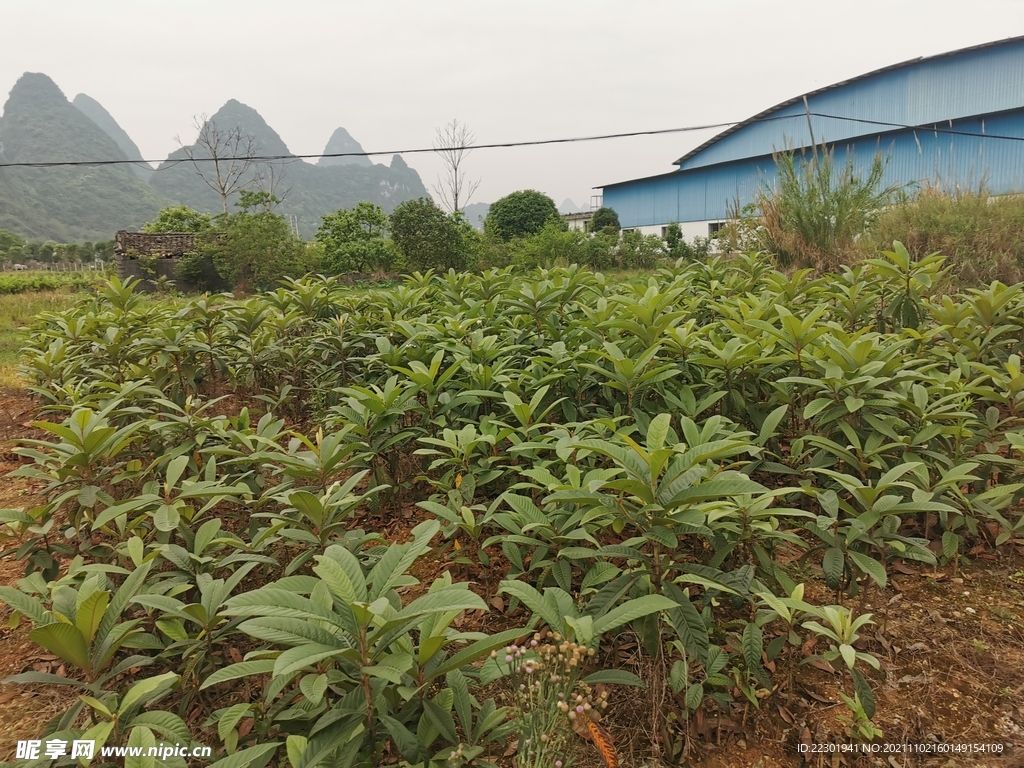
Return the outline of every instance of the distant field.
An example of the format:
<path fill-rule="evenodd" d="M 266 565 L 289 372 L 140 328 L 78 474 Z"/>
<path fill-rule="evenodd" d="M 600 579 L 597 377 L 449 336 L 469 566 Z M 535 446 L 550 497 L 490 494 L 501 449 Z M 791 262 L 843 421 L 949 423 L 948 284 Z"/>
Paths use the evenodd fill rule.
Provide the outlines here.
<path fill-rule="evenodd" d="M 91 271 L 71 272 L 29 271 L 17 272 L 6 272 L 0 273 L 0 294 L 7 295 L 36 291 L 50 291 L 68 286 L 76 287 L 90 284 L 104 279 L 105 275 L 102 271 L 89 270 Z"/>
<path fill-rule="evenodd" d="M 28 290 L 14 294 L 0 290 L 0 387 L 22 386 L 17 371 L 19 353 L 24 341 L 23 332 L 25 327 L 31 325 L 40 313 L 63 310 L 71 306 L 80 294 L 68 288 L 60 290 Z M 1 275 L 0 281 L 8 276 Z"/>

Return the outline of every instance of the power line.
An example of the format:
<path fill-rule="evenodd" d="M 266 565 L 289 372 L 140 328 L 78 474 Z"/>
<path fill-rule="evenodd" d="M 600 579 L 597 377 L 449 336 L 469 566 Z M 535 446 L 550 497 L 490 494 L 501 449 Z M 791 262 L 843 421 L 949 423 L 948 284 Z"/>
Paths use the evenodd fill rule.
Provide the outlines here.
<path fill-rule="evenodd" d="M 442 149 L 467 150 L 511 148 L 588 142 L 645 136 L 692 132 L 783 120 L 802 119 L 808 115 L 820 118 L 861 123 L 897 129 L 922 131 L 994 140 L 1024 141 L 1024 136 L 1012 136 L 996 134 L 985 134 L 940 127 L 936 124 L 914 125 L 813 112 L 790 115 L 776 115 L 741 121 L 731 121 L 673 128 L 576 137 L 471 145 Z M 88 167 L 115 165 L 167 164 L 164 169 L 185 162 L 204 162 L 242 160 L 258 162 L 290 161 L 310 159 L 434 153 L 440 150 L 434 147 L 427 148 L 419 147 L 410 149 L 364 152 L 269 155 L 261 155 L 250 157 L 205 157 L 153 160 L 131 160 L 127 159 L 66 161 L 10 162 L 0 163 L 0 168 L 42 168 L 83 166 Z"/>
<path fill-rule="evenodd" d="M 696 131 L 727 127 L 738 124 L 739 121 L 675 128 L 590 136 L 474 145 L 459 147 L 443 148 L 456 150 L 460 149 L 469 150 L 507 148 L 593 141 Z M 218 161 L 244 160 L 259 161 L 280 161 L 284 160 L 378 156 L 383 155 L 430 153 L 438 152 L 438 147 L 383 151 L 274 155 L 263 155 L 252 157 L 218 157 Z M 92 166 L 147 163 L 146 164 L 169 162 L 166 160 L 127 160 L 61 161 L 9 163 L 0 163 L 0 167 L 27 167 L 40 168 L 62 166 Z M 211 157 L 197 157 L 193 159 L 186 158 L 168 161 L 175 164 L 186 162 L 210 162 L 215 159 Z"/>

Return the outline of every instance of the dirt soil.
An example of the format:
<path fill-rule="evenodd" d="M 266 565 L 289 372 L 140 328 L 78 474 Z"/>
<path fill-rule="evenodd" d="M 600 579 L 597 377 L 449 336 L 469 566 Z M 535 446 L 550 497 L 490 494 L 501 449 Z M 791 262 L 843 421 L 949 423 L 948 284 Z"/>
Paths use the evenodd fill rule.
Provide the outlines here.
<path fill-rule="evenodd" d="M 698 724 L 690 755 L 673 763 L 711 768 L 774 768 L 810 766 L 990 766 L 994 768 L 1024 768 L 1024 550 L 1005 547 L 997 551 L 976 551 L 960 570 L 897 565 L 886 590 L 875 593 L 863 609 L 874 613 L 876 624 L 863 633 L 860 648 L 878 655 L 883 669 L 870 677 L 877 701 L 876 725 L 884 731 L 876 744 L 939 745 L 930 748 L 943 751 L 961 744 L 1002 743 L 1007 749 L 1001 758 L 946 750 L 932 757 L 903 753 L 888 754 L 811 753 L 812 745 L 854 743 L 841 719 L 848 712 L 838 695 L 845 679 L 825 664 L 797 666 L 791 687 L 784 684 L 741 717 L 708 717 Z M 0 760 L 12 760 L 17 739 L 37 738 L 44 723 L 67 708 L 76 698 L 72 690 L 56 686 L 0 684 Z M 32 436 L 35 407 L 24 391 L 0 390 L 0 508 L 30 507 L 42 486 L 9 475 L 20 463 L 13 451 L 17 440 Z M 650 696 L 615 692 L 605 724 L 615 740 L 622 768 L 639 768 L 660 764 L 652 752 L 653 735 Z M 12 629 L 9 624 L 10 609 L 0 608 L 0 678 L 32 670 L 65 674 L 62 662 L 29 640 L 27 621 Z M 515 625 L 523 617 L 504 614 L 502 601 L 494 598 L 490 614 L 467 616 L 463 629 L 501 630 Z M 382 531 L 391 541 L 403 541 L 420 516 L 409 510 Z M 23 574 L 23 565 L 8 558 L 0 561 L 0 585 L 13 585 Z M 581 743 L 576 765 L 587 768 L 601 764 L 594 747 Z M 427 584 L 447 567 L 441 562 L 424 565 L 416 575 Z M 828 598 L 811 593 L 822 586 L 809 583 L 809 597 Z M 0 549 L 11 543 L 0 539 Z M 805 655 L 822 650 L 804 649 Z M 361 525 L 374 528 L 369 519 Z"/>

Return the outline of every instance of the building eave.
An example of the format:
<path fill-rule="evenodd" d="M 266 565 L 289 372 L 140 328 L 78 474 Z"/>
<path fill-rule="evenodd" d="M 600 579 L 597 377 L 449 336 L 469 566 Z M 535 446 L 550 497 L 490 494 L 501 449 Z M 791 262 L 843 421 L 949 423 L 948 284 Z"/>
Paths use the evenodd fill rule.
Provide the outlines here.
<path fill-rule="evenodd" d="M 796 96 L 760 112 L 722 131 L 687 153 L 672 164 L 679 166 L 725 138 L 752 124 L 764 119 L 779 111 L 810 98 L 866 79 L 919 64 L 923 62 L 933 61 L 970 52 L 992 48 L 1024 41 L 1024 36 L 1016 36 L 925 57 L 918 57 L 884 67 Z"/>

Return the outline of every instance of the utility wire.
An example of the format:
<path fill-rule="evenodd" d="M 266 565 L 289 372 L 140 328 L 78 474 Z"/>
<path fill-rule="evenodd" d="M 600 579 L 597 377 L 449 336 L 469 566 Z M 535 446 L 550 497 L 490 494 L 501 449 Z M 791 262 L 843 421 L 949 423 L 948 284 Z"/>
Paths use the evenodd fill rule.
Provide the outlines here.
<path fill-rule="evenodd" d="M 790 115 L 775 115 L 752 119 L 673 128 L 577 137 L 471 145 L 459 147 L 425 148 L 364 152 L 271 155 L 261 155 L 250 157 L 205 157 L 153 160 L 131 160 L 127 159 L 66 161 L 10 162 L 0 163 L 0 168 L 42 168 L 87 166 L 168 164 L 165 168 L 184 163 L 242 160 L 261 162 L 327 158 L 364 157 L 428 153 L 447 151 L 508 148 L 588 142 L 635 137 L 672 134 L 733 127 L 784 120 L 801 119 L 808 115 L 828 119 L 861 123 L 898 129 L 911 130 L 995 140 L 1024 141 L 1024 136 L 1014 136 L 978 133 L 950 128 L 941 128 L 936 124 L 915 125 L 812 112 Z"/>

